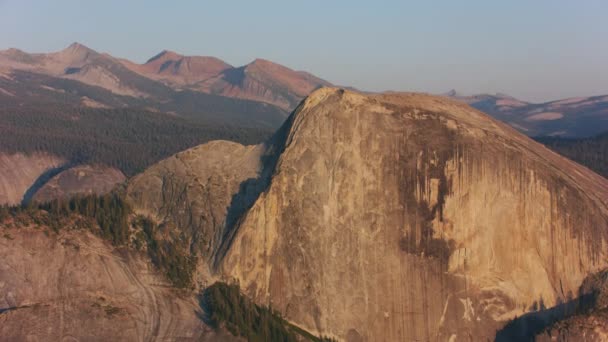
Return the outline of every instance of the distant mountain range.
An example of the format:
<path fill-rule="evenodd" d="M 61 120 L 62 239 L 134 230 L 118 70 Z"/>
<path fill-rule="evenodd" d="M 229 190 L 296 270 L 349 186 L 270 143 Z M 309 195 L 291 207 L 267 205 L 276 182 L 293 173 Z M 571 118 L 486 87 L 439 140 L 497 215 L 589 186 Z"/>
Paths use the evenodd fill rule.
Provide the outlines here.
<path fill-rule="evenodd" d="M 596 135 L 608 130 L 608 95 L 600 96 L 571 98 L 537 104 L 526 102 L 504 94 L 481 94 L 469 96 L 460 94 L 453 89 L 443 95 L 466 103 L 500 120 L 508 123 L 523 133 L 530 136 L 588 137 Z"/>
<path fill-rule="evenodd" d="M 306 72 L 292 70 L 284 66 L 262 59 L 257 59 L 247 65 L 239 67 L 234 67 L 214 57 L 190 56 L 185 56 L 169 51 L 163 51 L 144 64 L 136 64 L 122 59 L 123 64 L 130 69 L 146 77 L 160 81 L 164 84 L 179 89 L 190 89 L 205 93 L 258 101 L 275 105 L 285 110 L 292 110 L 300 100 L 314 90 L 322 86 L 330 86 L 330 83 Z"/>
<path fill-rule="evenodd" d="M 42 54 L 30 54 L 17 49 L 0 50 L 0 77 L 9 78 L 16 71 L 32 73 L 58 78 L 78 81 L 85 84 L 102 88 L 115 95 L 132 97 L 150 102 L 166 103 L 172 92 L 200 93 L 253 101 L 272 105 L 285 112 L 282 116 L 286 117 L 287 112 L 293 109 L 302 98 L 315 89 L 332 84 L 305 72 L 296 71 L 269 61 L 258 59 L 247 65 L 239 67 L 234 67 L 214 57 L 183 56 L 171 51 L 163 51 L 143 64 L 139 64 L 98 52 L 78 43 L 74 43 L 65 49 L 58 52 Z M 88 106 L 114 106 L 110 103 L 88 98 L 81 103 Z M 0 93 L 6 96 L 12 93 L 9 89 L 2 88 Z"/>
<path fill-rule="evenodd" d="M 27 53 L 17 49 L 0 50 L 0 102 L 13 101 L 30 102 L 35 101 L 68 102 L 74 105 L 103 108 L 137 107 L 160 112 L 247 126 L 277 128 L 304 97 L 317 88 L 332 84 L 305 71 L 296 71 L 265 59 L 257 59 L 247 65 L 235 67 L 215 57 L 201 56 L 186 56 L 165 50 L 141 64 L 96 51 L 76 42 L 63 50 L 51 53 Z M 504 94 L 463 95 L 453 90 L 443 95 L 466 103 L 509 124 L 530 136 L 590 137 L 608 130 L 608 96 L 571 98 L 537 104 L 526 102 Z"/>

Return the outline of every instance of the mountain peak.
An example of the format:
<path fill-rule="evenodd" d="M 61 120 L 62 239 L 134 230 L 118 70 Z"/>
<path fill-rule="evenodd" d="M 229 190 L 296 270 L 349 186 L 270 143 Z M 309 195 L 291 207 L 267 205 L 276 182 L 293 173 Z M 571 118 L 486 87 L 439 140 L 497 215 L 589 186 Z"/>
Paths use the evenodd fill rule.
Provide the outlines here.
<path fill-rule="evenodd" d="M 70 67 L 79 66 L 92 58 L 96 57 L 98 53 L 82 44 L 75 42 L 70 45 L 64 49 L 56 53 L 50 54 L 55 60 Z"/>
<path fill-rule="evenodd" d="M 280 64 L 279 64 L 266 59 L 258 58 L 257 58 L 250 62 L 247 66 L 247 67 L 251 66 L 266 67 L 280 67 L 282 68 L 292 70 Z"/>
<path fill-rule="evenodd" d="M 162 62 L 169 60 L 177 60 L 182 58 L 185 57 L 173 51 L 169 50 L 162 50 L 161 52 L 154 56 L 149 59 L 146 63 L 146 64 L 159 60 L 164 61 Z"/>
<path fill-rule="evenodd" d="M 91 52 L 95 51 L 82 44 L 77 42 L 74 42 L 71 44 L 66 48 L 62 51 L 79 52 Z"/>
<path fill-rule="evenodd" d="M 266 59 L 260 58 L 256 58 L 249 64 L 266 64 L 264 63 L 276 64 Z"/>

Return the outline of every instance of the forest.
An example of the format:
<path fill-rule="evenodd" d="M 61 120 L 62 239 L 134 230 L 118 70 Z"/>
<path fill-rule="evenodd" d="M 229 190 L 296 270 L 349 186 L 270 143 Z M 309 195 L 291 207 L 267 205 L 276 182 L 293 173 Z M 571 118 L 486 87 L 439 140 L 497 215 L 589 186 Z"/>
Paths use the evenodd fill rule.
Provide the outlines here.
<path fill-rule="evenodd" d="M 254 144 L 262 141 L 271 134 L 271 130 L 263 128 L 246 128 L 226 125 L 213 122 L 190 120 L 162 113 L 151 112 L 143 109 L 126 108 L 122 109 L 106 109 L 79 107 L 56 104 L 40 106 L 3 106 L 0 110 L 0 151 L 10 153 L 44 151 L 64 157 L 74 163 L 98 163 L 118 168 L 129 177 L 138 173 L 154 163 L 185 149 L 213 140 L 219 139 L 236 141 L 245 144 Z"/>
<path fill-rule="evenodd" d="M 305 340 L 316 342 L 330 342 L 335 340 L 328 337 L 318 337 L 288 322 L 276 311 L 270 307 L 258 305 L 242 294 L 238 284 L 229 284 L 221 282 L 217 282 L 206 288 L 200 296 L 200 304 L 203 311 L 203 318 L 207 323 L 216 328 L 223 326 L 236 336 L 241 336 L 252 342 L 274 341 L 279 342 L 293 342 Z"/>
<path fill-rule="evenodd" d="M 176 288 L 190 288 L 197 261 L 197 256 L 191 254 L 187 245 L 178 239 L 162 238 L 161 229 L 149 219 L 142 216 L 135 216 L 131 208 L 119 193 L 114 192 L 104 195 L 78 195 L 67 200 L 54 200 L 44 203 L 31 202 L 25 205 L 13 206 L 4 205 L 0 207 L 0 227 L 23 227 L 32 225 L 40 227 L 47 227 L 56 232 L 67 227 L 72 227 L 78 229 L 87 229 L 118 247 L 127 247 L 146 252 L 152 262 Z"/>
<path fill-rule="evenodd" d="M 608 178 L 608 131 L 594 137 L 577 139 L 554 137 L 540 137 L 535 139 L 556 152 L 585 166 L 603 176 Z"/>

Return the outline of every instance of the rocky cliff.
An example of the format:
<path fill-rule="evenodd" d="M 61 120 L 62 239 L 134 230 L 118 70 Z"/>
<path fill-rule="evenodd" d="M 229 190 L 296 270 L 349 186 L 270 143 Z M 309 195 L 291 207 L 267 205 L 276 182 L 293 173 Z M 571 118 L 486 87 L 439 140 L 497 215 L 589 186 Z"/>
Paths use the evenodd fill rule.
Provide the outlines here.
<path fill-rule="evenodd" d="M 282 312 L 285 317 L 313 332 L 351 341 L 453 340 L 493 340 L 497 331 L 512 319 L 543 305 L 550 307 L 576 297 L 584 277 L 607 266 L 606 245 L 608 222 L 608 182 L 585 168 L 559 156 L 499 122 L 463 104 L 432 96 L 405 94 L 367 96 L 339 89 L 323 88 L 305 99 L 271 141 L 256 147 L 205 145 L 173 160 L 169 159 L 141 175 L 155 181 L 133 181 L 128 187 L 134 206 L 143 212 L 161 212 L 159 219 L 182 220 L 176 227 L 192 234 L 201 229 L 207 237 L 205 269 L 209 269 L 213 278 L 236 279 L 249 296 Z"/>

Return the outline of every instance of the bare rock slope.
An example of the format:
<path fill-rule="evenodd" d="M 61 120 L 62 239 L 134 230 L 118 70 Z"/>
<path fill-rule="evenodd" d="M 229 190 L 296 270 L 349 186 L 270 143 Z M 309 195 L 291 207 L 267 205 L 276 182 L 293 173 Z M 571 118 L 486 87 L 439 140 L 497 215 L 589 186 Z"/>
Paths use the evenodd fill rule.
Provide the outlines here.
<path fill-rule="evenodd" d="M 323 88 L 305 99 L 271 141 L 257 147 L 204 145 L 174 160 L 165 160 L 128 186 L 134 207 L 144 212 L 161 209 L 161 219 L 177 216 L 186 221 L 177 229 L 197 231 L 194 218 L 203 218 L 212 223 L 202 225 L 208 240 L 206 268 L 214 278 L 237 279 L 246 293 L 260 303 L 270 304 L 288 319 L 313 332 L 351 341 L 454 340 L 493 340 L 497 331 L 513 318 L 531 311 L 541 303 L 549 307 L 576 297 L 586 276 L 608 266 L 606 243 L 608 223 L 608 181 L 577 164 L 559 156 L 507 126 L 463 104 L 437 97 L 416 94 L 364 95 L 339 89 Z M 194 186 L 204 198 L 196 211 L 188 211 L 197 200 L 190 197 Z M 186 181 L 174 189 L 183 170 L 191 170 Z M 189 198 L 180 205 L 179 197 L 171 193 Z M 156 182 L 141 182 L 147 176 Z"/>
<path fill-rule="evenodd" d="M 4 237 L 0 238 L 0 306 L 0 336 L 7 341 L 220 341 L 232 341 L 237 340 L 223 331 L 215 332 L 204 324 L 198 315 L 199 305 L 194 297 L 181 295 L 170 287 L 166 282 L 141 255 L 124 250 L 118 250 L 91 233 L 66 227 L 58 234 L 45 232 L 44 228 L 3 229 Z"/>
<path fill-rule="evenodd" d="M 39 189 L 33 196 L 33 200 L 39 202 L 45 202 L 53 199 L 68 198 L 76 194 L 103 194 L 111 191 L 116 185 L 125 181 L 126 177 L 120 170 L 102 165 L 79 165 L 67 169 L 54 176 Z"/>
<path fill-rule="evenodd" d="M 6 153 L 0 153 L 0 204 L 16 205 L 33 200 L 43 202 L 58 198 L 63 198 L 77 194 L 106 193 L 113 189 L 115 185 L 121 183 L 126 179 L 123 173 L 114 168 L 97 165 L 74 165 L 61 157 L 41 152 L 27 154 L 21 153 L 10 154 Z"/>
<path fill-rule="evenodd" d="M 256 185 L 251 181 L 258 178 L 262 168 L 261 156 L 265 149 L 263 145 L 255 146 L 244 146 L 230 141 L 213 141 L 181 152 L 150 167 L 143 173 L 130 180 L 126 191 L 128 200 L 133 203 L 135 212 L 153 219 L 159 224 L 166 226 L 179 227 L 186 235 L 194 248 L 198 248 L 205 260 L 210 260 L 216 253 L 222 240 L 225 229 L 230 224 L 234 225 L 236 219 L 256 197 Z"/>

